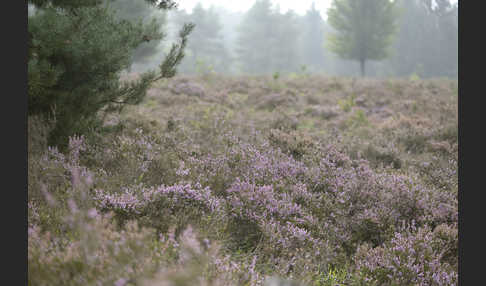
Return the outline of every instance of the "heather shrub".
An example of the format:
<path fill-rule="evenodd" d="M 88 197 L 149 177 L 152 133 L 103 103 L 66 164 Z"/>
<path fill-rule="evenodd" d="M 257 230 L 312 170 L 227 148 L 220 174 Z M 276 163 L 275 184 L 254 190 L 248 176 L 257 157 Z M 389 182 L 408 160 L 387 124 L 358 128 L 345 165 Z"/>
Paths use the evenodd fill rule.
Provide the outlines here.
<path fill-rule="evenodd" d="M 438 139 L 444 140 L 449 142 L 452 144 L 457 143 L 458 137 L 458 125 L 456 124 L 452 124 L 442 128 L 441 128 L 437 135 Z"/>
<path fill-rule="evenodd" d="M 256 250 L 263 237 L 263 234 L 257 222 L 251 219 L 235 215 L 230 218 L 225 229 L 229 236 L 225 240 L 226 244 L 228 248 L 238 253 L 249 253 Z"/>
<path fill-rule="evenodd" d="M 60 199 L 60 202 L 66 204 L 67 198 L 73 193 L 75 188 L 74 183 L 79 182 L 83 184 L 87 182 L 89 184 L 92 179 L 92 175 L 89 170 L 79 165 L 79 159 L 80 153 L 85 150 L 84 137 L 71 137 L 69 141 L 69 153 L 65 155 L 59 151 L 56 147 L 49 147 L 43 153 L 39 154 L 33 153 L 29 155 L 29 178 L 31 182 L 28 187 L 28 191 L 29 199 L 37 203 L 44 202 L 44 204 L 54 204 L 55 198 Z M 59 217 L 62 217 L 63 208 L 58 208 Z M 49 219 L 52 224 L 57 219 Z"/>
<path fill-rule="evenodd" d="M 305 230 L 293 225 L 293 223 L 303 223 L 307 220 L 312 220 L 311 216 L 306 218 L 306 214 L 298 204 L 292 201 L 292 195 L 287 193 L 279 193 L 274 191 L 272 186 L 257 186 L 251 183 L 242 182 L 237 179 L 235 183 L 226 191 L 229 193 L 227 200 L 229 203 L 229 215 L 237 218 L 240 223 L 244 222 L 251 223 L 255 226 L 259 226 L 261 230 L 267 227 L 275 227 L 279 230 L 282 225 L 288 230 L 292 230 L 294 236 L 303 236 L 299 238 L 304 240 L 304 236 L 308 235 Z M 288 241 L 279 241 L 285 247 L 289 247 L 284 243 L 291 243 Z M 265 222 L 269 223 L 267 226 Z"/>
<path fill-rule="evenodd" d="M 260 109 L 264 109 L 273 110 L 281 106 L 290 106 L 295 104 L 297 100 L 294 94 L 290 92 L 284 92 L 286 93 L 280 92 L 282 93 L 272 93 L 264 96 L 260 99 L 260 103 L 257 108 Z"/>
<path fill-rule="evenodd" d="M 277 129 L 281 130 L 286 131 L 296 130 L 298 126 L 298 119 L 292 116 L 293 115 L 288 115 L 284 113 L 282 113 L 274 118 L 271 123 L 270 127 L 273 129 Z"/>
<path fill-rule="evenodd" d="M 255 258 L 252 262 L 242 260 L 238 263 L 232 261 L 229 256 L 223 256 L 217 243 L 196 236 L 191 227 L 187 226 L 178 236 L 172 227 L 166 234 L 156 235 L 154 229 L 138 227 L 136 222 L 130 221 L 120 228 L 109 216 L 100 214 L 94 209 L 79 209 L 75 201 L 71 201 L 69 214 L 64 221 L 70 234 L 67 239 L 57 237 L 48 232 L 42 232 L 40 228 L 34 225 L 29 228 L 29 246 L 28 250 L 29 268 L 29 285 L 84 285 L 88 284 L 117 285 L 174 285 L 170 283 L 181 285 L 191 285 L 205 281 L 210 285 L 241 285 L 242 280 L 252 285 L 261 284 L 262 276 L 255 271 Z"/>
<path fill-rule="evenodd" d="M 172 240 L 175 247 L 178 251 L 177 263 L 161 267 L 154 277 L 146 278 L 141 281 L 141 285 L 168 285 L 212 285 L 216 286 L 229 285 L 262 285 L 264 278 L 256 269 L 257 255 L 236 261 L 232 260 L 230 256 L 221 253 L 221 246 L 216 242 L 212 242 L 206 239 L 201 239 L 197 232 L 194 231 L 190 225 L 181 234 L 178 241 Z"/>
<path fill-rule="evenodd" d="M 295 131 L 285 132 L 277 129 L 270 130 L 269 140 L 272 144 L 274 146 L 281 149 L 285 153 L 292 155 L 296 159 L 301 158 L 304 154 L 309 153 L 312 148 L 314 144 L 310 138 L 301 132 Z"/>
<path fill-rule="evenodd" d="M 123 285 L 122 281 L 133 282 L 146 275 L 150 275 L 157 267 L 157 258 L 156 253 L 163 251 L 162 246 L 155 242 L 153 232 L 146 230 L 140 230 L 135 223 L 127 224 L 126 229 L 120 231 L 106 218 L 96 215 L 94 209 L 90 213 L 92 217 L 82 221 L 78 218 L 81 214 L 71 216 L 74 226 L 73 233 L 77 237 L 69 240 L 59 239 L 48 232 L 42 233 L 38 226 L 29 227 L 28 256 L 28 263 L 29 285 L 90 285 L 95 284 L 110 285 Z"/>
<path fill-rule="evenodd" d="M 316 105 L 320 104 L 320 97 L 317 95 L 313 94 L 309 94 L 305 96 L 306 102 L 307 104 L 312 105 Z"/>
<path fill-rule="evenodd" d="M 429 138 L 430 135 L 420 133 L 414 130 L 410 130 L 405 136 L 401 138 L 399 142 L 404 145 L 405 149 L 407 152 L 418 153 L 423 153 L 427 146 L 427 142 Z"/>
<path fill-rule="evenodd" d="M 89 193 L 93 180 L 92 174 L 85 168 L 79 165 L 79 158 L 82 151 L 86 148 L 83 137 L 71 137 L 69 144 L 69 153 L 65 156 L 52 147 L 43 158 L 46 175 L 61 174 L 68 170 L 69 179 L 59 178 L 64 184 L 60 186 L 54 181 L 46 181 L 42 186 L 42 194 L 45 200 L 34 200 L 30 202 L 28 258 L 29 285 L 83 285 L 97 283 L 112 284 L 121 279 L 130 280 L 151 272 L 156 265 L 154 261 L 147 255 L 158 252 L 154 248 L 152 231 L 146 230 L 139 230 L 135 223 L 127 224 L 127 229 L 120 231 L 113 225 L 109 216 L 99 215 Z"/>
<path fill-rule="evenodd" d="M 446 158 L 446 159 L 436 156 L 432 156 L 430 159 L 417 165 L 417 169 L 419 170 L 423 177 L 425 182 L 433 186 L 439 190 L 457 192 L 458 188 L 458 163 L 457 158 Z"/>
<path fill-rule="evenodd" d="M 142 285 L 418 285 L 453 285 L 457 279 L 457 224 L 458 220 L 457 151 L 453 133 L 454 117 L 444 118 L 440 126 L 435 125 L 439 95 L 430 95 L 434 103 L 421 104 L 421 93 L 412 93 L 403 82 L 403 97 L 413 97 L 422 107 L 409 118 L 400 99 L 390 101 L 377 82 L 306 79 L 287 80 L 288 91 L 307 94 L 319 94 L 335 82 L 345 90 L 339 93 L 328 92 L 320 98 L 323 109 L 337 105 L 343 94 L 366 94 L 366 103 L 326 119 L 320 113 L 309 111 L 305 97 L 300 97 L 294 106 L 282 105 L 274 109 L 257 109 L 265 84 L 263 78 L 215 78 L 211 85 L 205 85 L 205 97 L 194 97 L 153 89 L 151 106 L 144 104 L 130 108 L 109 120 L 117 125 L 107 125 L 102 133 L 71 137 L 66 149 L 47 147 L 43 129 L 30 122 L 29 182 L 28 223 L 30 228 L 29 241 L 30 285 L 56 285 L 53 277 L 63 277 L 57 285 L 70 284 L 66 277 L 73 277 L 73 284 Z M 369 124 L 338 129 L 340 122 L 352 117 L 355 110 L 363 110 Z M 408 134 L 420 134 L 426 137 L 424 145 L 412 153 L 402 139 Z M 375 116 L 370 110 L 383 102 L 397 116 L 387 118 Z M 448 152 L 433 149 L 430 144 L 449 143 Z M 233 87 L 243 93 L 236 95 L 223 95 Z"/>
<path fill-rule="evenodd" d="M 321 105 L 314 107 L 310 107 L 306 109 L 306 113 L 316 118 L 321 118 L 325 120 L 329 120 L 338 116 L 340 112 L 338 107 L 334 107 L 322 106 Z"/>
<path fill-rule="evenodd" d="M 370 143 L 361 155 L 365 158 L 376 167 L 380 166 L 391 166 L 396 169 L 400 169 L 402 166 L 402 161 L 400 158 L 396 149 L 392 147 L 386 147 L 371 145 Z"/>
<path fill-rule="evenodd" d="M 132 188 L 125 188 L 124 192 L 116 194 L 111 194 L 99 189 L 95 190 L 94 199 L 99 210 L 106 211 L 113 211 L 121 223 L 127 220 L 137 219 L 143 224 L 154 228 L 162 232 L 167 232 L 170 226 L 175 225 L 179 230 L 190 223 L 201 223 L 201 216 L 205 214 L 216 214 L 219 209 L 223 207 L 221 201 L 211 195 L 211 191 L 207 188 L 202 189 L 199 185 L 194 188 L 189 184 L 184 185 L 162 186 L 147 188 L 140 186 L 132 186 Z"/>
<path fill-rule="evenodd" d="M 359 270 L 364 276 L 364 280 L 368 283 L 375 283 L 379 285 L 457 285 L 457 268 L 444 261 L 444 254 L 451 250 L 448 248 L 444 248 L 451 236 L 448 232 L 448 227 L 444 227 L 436 232 L 432 232 L 430 228 L 426 226 L 418 228 L 412 224 L 398 232 L 396 232 L 393 238 L 383 246 L 372 248 L 365 244 L 359 247 L 356 254 L 356 264 Z M 447 237 L 445 241 L 443 236 Z"/>
<path fill-rule="evenodd" d="M 441 252 L 441 263 L 446 263 L 453 267 L 456 271 L 458 267 L 458 231 L 457 224 L 447 225 L 449 224 L 442 224 L 434 228 L 433 234 L 434 239 L 433 242 L 433 248 Z"/>
<path fill-rule="evenodd" d="M 335 226 L 336 231 L 333 235 L 340 245 L 351 251 L 354 244 L 360 241 L 366 241 L 378 245 L 384 242 L 392 230 L 403 220 L 410 221 L 414 220 L 421 224 L 429 224 L 433 225 L 457 221 L 457 208 L 456 199 L 453 194 L 445 192 L 438 192 L 421 185 L 417 178 L 413 179 L 401 175 L 375 172 L 369 166 L 366 161 L 355 161 L 331 148 L 326 151 L 326 157 L 321 158 L 318 167 L 311 168 L 306 174 L 310 177 L 305 181 L 309 186 L 313 186 L 314 191 L 322 192 L 321 199 L 313 198 L 316 203 L 322 204 L 315 216 L 320 216 L 329 224 Z M 328 209 L 323 213 L 319 212 Z"/>
<path fill-rule="evenodd" d="M 140 184 L 142 181 L 146 183 L 158 184 L 165 183 L 169 176 L 175 173 L 173 170 L 176 166 L 172 159 L 175 159 L 174 150 L 166 151 L 164 142 L 159 138 L 141 128 L 136 128 L 131 132 L 124 132 L 120 134 L 115 134 L 101 140 L 96 144 L 91 144 L 86 157 L 85 155 L 85 163 L 90 165 L 96 172 L 99 178 L 97 182 L 97 187 L 112 190 L 119 190 L 127 186 Z"/>
<path fill-rule="evenodd" d="M 226 136 L 226 144 L 223 150 L 215 154 L 209 154 L 198 157 L 189 157 L 185 164 L 189 170 L 187 179 L 191 178 L 194 181 L 200 182 L 204 186 L 209 186 L 213 191 L 223 194 L 238 177 L 243 181 L 258 184 L 287 184 L 291 182 L 297 182 L 299 176 L 303 174 L 305 168 L 303 164 L 283 153 L 279 149 L 271 148 L 269 142 L 265 140 L 261 140 L 258 145 L 248 143 L 239 138 L 232 136 Z"/>
<path fill-rule="evenodd" d="M 216 157 L 211 156 L 201 159 L 193 158 L 183 166 L 188 170 L 186 178 L 190 178 L 197 174 L 196 180 L 202 183 L 202 185 L 208 184 L 217 196 L 223 197 L 228 205 L 228 215 L 230 219 L 227 230 L 231 235 L 229 241 L 233 248 L 247 251 L 256 247 L 265 247 L 267 253 L 274 255 L 292 246 L 311 244 L 324 246 L 324 243 L 313 237 L 306 230 L 304 226 L 314 224 L 311 216 L 302 210 L 301 204 L 308 201 L 309 195 L 304 188 L 298 189 L 293 187 L 299 175 L 304 173 L 305 167 L 293 159 L 274 149 L 269 154 L 268 143 L 262 146 L 268 151 L 264 156 L 258 148 L 241 142 L 237 145 L 232 145 L 227 154 Z"/>
<path fill-rule="evenodd" d="M 49 192 L 53 189 L 43 191 L 45 202 L 30 201 L 29 209 L 29 285 L 83 285 L 95 283 L 122 285 L 128 285 L 149 279 L 164 265 L 168 271 L 185 275 L 185 270 L 171 265 L 184 257 L 184 247 L 179 251 L 175 237 L 182 232 L 182 241 L 186 235 L 182 231 L 190 222 L 205 225 L 200 219 L 184 220 L 181 216 L 189 216 L 192 210 L 200 209 L 193 217 L 200 216 L 204 211 L 216 213 L 219 201 L 211 196 L 208 189 L 202 190 L 194 190 L 188 185 L 152 188 L 141 190 L 125 190 L 124 194 L 110 195 L 91 187 L 94 181 L 91 172 L 79 164 L 84 151 L 89 148 L 82 137 L 75 137 L 70 140 L 70 152 L 64 155 L 54 148 L 50 149 L 44 160 L 57 168 L 48 168 L 49 173 L 71 171 L 70 178 L 63 195 Z M 212 265 L 220 261 L 218 267 L 233 267 L 234 274 L 226 274 L 225 281 L 234 281 L 233 275 L 241 276 L 240 267 L 234 267 L 227 258 L 211 261 Z M 41 215 L 48 215 L 50 224 L 43 223 Z M 221 275 L 202 271 L 197 275 Z M 171 227 L 159 228 L 161 220 Z M 195 257 L 191 265 L 196 265 L 199 258 Z M 138 228 L 140 224 L 150 226 L 150 228 Z M 206 225 L 211 225 L 215 220 L 207 220 Z M 124 224 L 117 223 L 123 216 Z M 163 283 L 171 281 L 168 277 Z M 60 230 L 60 234 L 51 230 Z M 162 235 L 162 237 L 156 235 L 156 231 Z M 222 269 L 217 273 L 225 273 Z"/>
<path fill-rule="evenodd" d="M 202 97 L 205 93 L 203 87 L 196 83 L 189 82 L 183 81 L 185 82 L 177 82 L 171 86 L 170 87 L 171 91 L 175 94 L 179 95 L 180 94 L 184 94 L 190 96 Z"/>

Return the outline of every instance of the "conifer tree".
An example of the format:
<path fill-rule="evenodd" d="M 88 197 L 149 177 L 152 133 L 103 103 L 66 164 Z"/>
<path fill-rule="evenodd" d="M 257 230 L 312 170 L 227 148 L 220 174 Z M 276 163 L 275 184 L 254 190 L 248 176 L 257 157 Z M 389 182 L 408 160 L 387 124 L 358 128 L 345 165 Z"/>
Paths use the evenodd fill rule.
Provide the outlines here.
<path fill-rule="evenodd" d="M 437 40 L 433 50 L 435 56 L 434 67 L 434 74 L 438 76 L 451 76 L 449 77 L 457 76 L 458 70 L 458 8 L 457 3 L 452 4 L 450 0 L 435 0 L 436 6 L 429 9 L 434 24 L 433 27 L 437 28 L 434 32 L 437 36 Z"/>
<path fill-rule="evenodd" d="M 223 27 L 220 21 L 219 16 L 214 7 L 210 7 L 209 9 L 205 9 L 199 1 L 194 8 L 191 14 L 188 14 L 183 11 L 176 13 L 176 23 L 190 22 L 195 24 L 195 28 L 191 35 L 191 39 L 188 43 L 187 47 L 188 53 L 188 57 L 183 61 L 190 71 L 199 65 L 197 64 L 203 64 L 208 67 L 212 67 L 217 72 L 224 72 L 227 68 L 227 64 L 229 61 L 229 56 L 226 48 L 224 44 L 221 32 Z"/>
<path fill-rule="evenodd" d="M 172 77 L 176 72 L 176 68 L 184 56 L 184 49 L 187 43 L 187 37 L 193 28 L 191 24 L 185 25 L 180 32 L 180 43 L 174 44 L 162 63 L 158 72 L 152 71 L 142 74 L 138 80 L 126 83 L 119 80 L 122 71 L 130 66 L 134 51 L 143 43 L 159 36 L 155 30 L 140 21 L 137 23 L 116 17 L 113 10 L 102 0 L 29 0 L 29 4 L 34 4 L 38 12 L 29 17 L 28 24 L 29 41 L 28 66 L 28 114 L 49 118 L 55 122 L 54 127 L 49 136 L 49 145 L 65 145 L 69 135 L 84 133 L 101 125 L 102 113 L 121 110 L 125 104 L 137 104 L 143 99 L 150 84 L 162 78 Z M 176 4 L 170 0 L 157 1 L 153 0 L 144 0 L 161 9 L 172 9 Z"/>
<path fill-rule="evenodd" d="M 274 8 L 269 0 L 257 0 L 245 15 L 243 20 L 239 27 L 236 52 L 243 71 L 254 74 L 257 73 L 267 74 L 277 72 L 287 72 L 296 71 L 300 63 L 299 44 L 300 33 L 298 23 L 298 16 L 291 10 L 282 15 L 278 5 Z"/>
<path fill-rule="evenodd" d="M 279 8 L 277 7 L 272 16 L 273 34 L 270 39 L 271 47 L 270 47 L 272 63 L 271 64 L 273 70 L 280 72 L 294 72 L 298 69 L 301 62 L 299 51 L 299 44 L 300 33 L 296 13 L 290 10 L 284 14 L 279 13 Z"/>
<path fill-rule="evenodd" d="M 161 48 L 160 45 L 162 41 L 166 36 L 164 29 L 167 24 L 167 16 L 165 10 L 159 9 L 154 9 L 153 5 L 146 1 L 122 0 L 103 0 L 108 2 L 109 7 L 115 11 L 116 18 L 128 20 L 135 24 L 137 24 L 140 20 L 146 26 L 152 36 L 151 38 L 139 45 L 133 53 L 132 59 L 132 63 L 145 64 L 150 63 L 154 56 L 161 52 Z"/>
<path fill-rule="evenodd" d="M 359 61 L 360 65 L 361 75 L 365 76 L 365 64 L 367 60 L 380 60 L 388 57 L 388 48 L 392 41 L 392 36 L 395 30 L 395 25 L 396 15 L 394 2 L 387 0 L 334 0 L 328 12 L 328 22 L 337 32 L 330 37 L 330 49 L 339 56 L 345 59 L 350 59 Z"/>
<path fill-rule="evenodd" d="M 398 29 L 395 41 L 392 46 L 394 51 L 393 55 L 390 59 L 390 62 L 397 76 L 408 76 L 414 73 L 423 77 L 422 65 L 425 64 L 421 60 L 426 50 L 423 49 L 424 41 L 427 41 L 426 36 L 426 27 L 428 19 L 424 7 L 418 3 L 421 0 L 397 0 L 397 4 L 400 12 L 399 18 L 397 22 Z"/>
<path fill-rule="evenodd" d="M 238 29 L 238 35 L 236 52 L 238 57 L 239 62 L 243 71 L 251 73 L 269 73 L 274 72 L 271 62 L 272 56 L 272 45 L 270 40 L 274 35 L 274 27 L 272 24 L 272 6 L 270 0 L 257 0 L 253 6 L 246 13 Z"/>
<path fill-rule="evenodd" d="M 323 67 L 325 59 L 324 58 L 324 52 L 323 48 L 324 44 L 324 22 L 319 12 L 315 7 L 315 3 L 313 1 L 311 8 L 308 10 L 303 18 L 303 22 L 302 45 L 302 59 L 304 64 L 314 71 L 321 69 Z"/>
<path fill-rule="evenodd" d="M 408 76 L 415 73 L 421 77 L 440 76 L 448 76 L 452 77 L 457 76 L 458 58 L 458 42 L 457 5 L 452 5 L 449 0 L 443 1 L 437 1 L 438 5 L 431 7 L 430 1 L 420 0 L 396 0 L 398 8 L 400 9 L 398 24 L 398 31 L 393 46 L 393 54 L 390 59 L 390 63 L 397 76 Z"/>

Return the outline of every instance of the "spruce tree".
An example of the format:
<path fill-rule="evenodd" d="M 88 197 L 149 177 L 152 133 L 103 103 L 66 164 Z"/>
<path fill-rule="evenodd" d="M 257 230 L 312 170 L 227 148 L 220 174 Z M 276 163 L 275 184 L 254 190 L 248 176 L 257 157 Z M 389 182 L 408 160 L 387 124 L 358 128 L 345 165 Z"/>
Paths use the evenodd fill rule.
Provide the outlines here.
<path fill-rule="evenodd" d="M 186 24 L 180 32 L 180 42 L 173 45 L 170 51 L 160 65 L 158 72 L 152 71 L 142 74 L 138 80 L 127 82 L 120 82 L 121 72 L 130 66 L 134 51 L 143 43 L 160 36 L 156 30 L 140 21 L 136 23 L 132 21 L 117 18 L 114 12 L 104 0 L 29 0 L 29 3 L 35 5 L 37 12 L 28 18 L 29 45 L 28 62 L 28 115 L 37 115 L 54 121 L 54 127 L 49 136 L 49 145 L 65 145 L 69 135 L 84 133 L 101 125 L 102 114 L 113 111 L 118 111 L 127 104 L 137 104 L 143 99 L 150 84 L 162 78 L 172 77 L 176 72 L 176 68 L 184 56 L 184 49 L 187 43 L 187 37 L 193 28 L 191 24 Z M 170 0 L 157 1 L 153 0 L 144 0 L 161 9 L 172 9 L 176 4 Z"/>
<path fill-rule="evenodd" d="M 388 48 L 392 41 L 392 36 L 395 30 L 395 25 L 396 15 L 394 2 L 387 0 L 333 0 L 332 4 L 328 12 L 328 21 L 332 27 L 336 30 L 336 33 L 332 34 L 330 40 L 330 49 L 339 56 L 345 59 L 350 59 L 359 61 L 360 65 L 361 75 L 365 76 L 365 64 L 367 60 L 380 60 L 388 57 Z"/>

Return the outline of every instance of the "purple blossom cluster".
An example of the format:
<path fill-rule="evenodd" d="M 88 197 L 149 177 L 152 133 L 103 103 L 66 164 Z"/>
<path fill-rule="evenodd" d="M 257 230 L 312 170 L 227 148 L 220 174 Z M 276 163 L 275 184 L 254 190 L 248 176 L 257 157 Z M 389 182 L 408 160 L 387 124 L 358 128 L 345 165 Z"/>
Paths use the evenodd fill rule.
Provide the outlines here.
<path fill-rule="evenodd" d="M 395 233 L 392 239 L 383 246 L 372 249 L 367 245 L 362 245 L 358 250 L 356 256 L 356 263 L 358 270 L 365 274 L 368 281 L 371 280 L 381 285 L 397 284 L 398 285 L 457 285 L 458 274 L 456 269 L 442 260 L 446 249 L 442 247 L 434 247 L 437 243 L 438 237 L 426 226 L 418 229 L 413 223 L 406 228 Z"/>
<path fill-rule="evenodd" d="M 228 193 L 227 199 L 231 208 L 230 212 L 234 215 L 251 218 L 256 221 L 258 221 L 272 217 L 276 219 L 286 220 L 293 217 L 304 217 L 305 215 L 304 211 L 298 203 L 293 202 L 291 194 L 285 193 L 279 193 L 274 190 L 272 185 L 260 186 L 246 182 L 241 182 L 238 177 L 230 188 L 225 191 Z"/>
<path fill-rule="evenodd" d="M 215 155 L 209 154 L 201 158 L 190 157 L 187 163 L 191 166 L 191 170 L 194 180 L 204 184 L 209 184 L 215 181 L 221 181 L 225 182 L 224 186 L 229 187 L 237 177 L 242 181 L 260 185 L 267 185 L 274 184 L 276 187 L 284 185 L 296 184 L 306 171 L 307 167 L 301 162 L 283 153 L 278 149 L 272 148 L 268 142 L 264 141 L 260 146 L 256 146 L 230 137 L 226 139 L 230 142 L 222 154 Z"/>
<path fill-rule="evenodd" d="M 385 172 L 379 173 L 371 169 L 367 161 L 361 160 L 353 160 L 331 147 L 320 160 L 317 166 L 311 167 L 306 175 L 306 183 L 314 193 L 318 194 L 313 198 L 314 209 L 326 210 L 319 216 L 330 225 L 334 225 L 338 235 L 343 239 L 347 239 L 358 236 L 369 236 L 360 232 L 368 232 L 373 231 L 379 235 L 384 232 L 391 226 L 397 226 L 404 220 L 409 222 L 413 220 L 420 224 L 429 224 L 434 225 L 457 222 L 457 198 L 453 193 L 434 190 L 421 184 L 417 178 Z M 376 229 L 370 228 L 370 224 L 374 225 Z"/>
<path fill-rule="evenodd" d="M 202 185 L 210 186 L 213 193 L 222 199 L 227 206 L 228 216 L 239 217 L 251 221 L 273 242 L 284 247 L 291 245 L 294 238 L 303 238 L 316 244 L 332 243 L 334 248 L 338 249 L 347 244 L 351 249 L 356 247 L 356 242 L 367 241 L 379 246 L 387 239 L 388 231 L 394 226 L 399 226 L 402 221 L 415 221 L 421 225 L 434 225 L 457 222 L 457 199 L 453 193 L 437 191 L 421 184 L 418 178 L 386 172 L 375 172 L 366 160 L 354 160 L 331 146 L 322 147 L 318 153 L 297 160 L 290 155 L 285 154 L 265 141 L 258 145 L 244 142 L 234 137 L 227 136 L 228 146 L 221 154 L 210 154 L 200 157 L 191 157 L 180 165 L 178 172 L 181 178 L 198 182 Z"/>
<path fill-rule="evenodd" d="M 299 161 L 264 141 L 259 144 L 250 144 L 232 136 L 226 136 L 227 146 L 221 153 L 210 153 L 204 156 L 191 156 L 180 162 L 175 173 L 183 182 L 168 186 L 153 186 L 133 185 L 116 193 L 99 189 L 94 191 L 94 200 L 99 209 L 112 210 L 138 216 L 166 208 L 176 211 L 185 205 L 209 214 L 216 212 L 229 219 L 238 218 L 255 225 L 263 236 L 261 243 L 273 246 L 266 251 L 269 255 L 285 257 L 285 249 L 310 247 L 330 259 L 334 254 L 325 253 L 331 248 L 337 253 L 345 247 L 352 249 L 364 241 L 380 246 L 386 240 L 389 227 L 397 226 L 403 221 L 415 221 L 420 225 L 434 225 L 457 222 L 457 200 L 451 192 L 439 192 L 421 185 L 417 178 L 391 173 L 374 171 L 366 160 L 354 160 L 331 146 L 322 147 L 314 156 L 304 156 Z M 138 130 L 137 139 L 129 141 L 146 150 L 139 154 L 153 151 L 151 140 Z M 73 159 L 81 149 L 79 141 L 73 140 Z M 65 159 L 53 150 L 52 158 Z M 137 158 L 139 162 L 151 160 L 155 157 Z M 288 254 L 289 260 L 294 254 Z"/>
<path fill-rule="evenodd" d="M 321 263 L 327 263 L 346 246 L 351 249 L 360 243 L 367 242 L 379 247 L 374 251 L 383 254 L 387 246 L 380 246 L 387 240 L 386 236 L 390 227 L 397 226 L 404 221 L 409 222 L 414 221 L 423 226 L 457 222 L 457 199 L 453 193 L 431 189 L 421 184 L 417 178 L 385 172 L 375 172 L 366 160 L 354 160 L 331 146 L 322 147 L 312 156 L 304 155 L 299 161 L 264 141 L 259 144 L 251 144 L 231 136 L 225 138 L 229 143 L 222 153 L 210 153 L 203 156 L 192 156 L 180 162 L 175 174 L 182 181 L 173 185 L 146 186 L 137 183 L 118 192 L 95 189 L 92 196 L 98 209 L 124 213 L 131 219 L 167 209 L 182 211 L 188 207 L 198 212 L 208 214 L 217 213 L 227 219 L 237 218 L 241 222 L 248 222 L 257 227 L 262 236 L 258 243 L 265 245 L 267 258 L 280 262 L 282 269 L 291 269 L 298 259 L 306 260 L 302 254 L 296 254 L 288 249 L 314 249 L 313 259 L 319 258 Z M 87 148 L 82 137 L 75 137 L 70 140 L 69 151 L 66 157 L 54 148 L 49 149 L 44 160 L 70 171 L 72 178 L 92 176 L 88 169 L 80 165 L 80 154 Z M 153 141 L 137 129 L 136 139 L 127 137 L 120 141 L 121 146 L 136 145 L 135 165 L 143 166 L 155 159 L 158 152 L 153 146 Z M 413 274 L 414 283 L 425 277 L 444 283 L 454 278 L 450 272 L 440 272 L 441 262 L 436 259 L 427 264 L 431 270 L 425 274 L 421 272 Z M 396 254 L 401 248 L 390 248 L 390 265 L 405 265 L 406 269 L 418 270 L 416 261 L 425 263 L 424 257 L 403 261 Z M 416 237 L 410 234 L 404 241 L 399 231 L 390 242 L 398 247 L 407 247 L 413 252 L 409 240 Z M 383 265 L 377 259 L 386 259 L 375 254 L 375 259 L 366 261 L 370 277 L 374 275 L 373 265 Z M 393 270 L 387 275 L 398 281 L 405 270 Z M 109 175 L 106 171 L 97 175 Z"/>
<path fill-rule="evenodd" d="M 89 146 L 86 144 L 84 136 L 74 136 L 69 138 L 68 151 L 66 155 L 62 153 L 55 147 L 49 147 L 40 158 L 40 168 L 44 183 L 41 184 L 41 191 L 46 199 L 51 196 L 47 189 L 47 185 L 60 185 L 68 183 L 71 187 L 69 192 L 74 192 L 81 187 L 90 186 L 94 183 L 94 174 L 86 167 L 82 165 L 81 158 L 81 153 L 87 150 Z M 86 192 L 79 192 L 78 195 L 82 195 L 86 199 Z"/>
<path fill-rule="evenodd" d="M 213 196 L 209 188 L 201 188 L 200 184 L 193 187 L 189 184 L 183 185 L 163 186 L 145 188 L 141 186 L 136 186 L 132 188 L 125 188 L 122 193 L 111 194 L 99 189 L 94 191 L 94 199 L 98 207 L 103 210 L 112 210 L 125 211 L 129 213 L 140 214 L 145 212 L 147 208 L 165 201 L 167 207 L 179 207 L 187 204 L 201 207 L 205 210 L 212 212 L 217 211 L 222 205 L 221 200 Z"/>
<path fill-rule="evenodd" d="M 296 187 L 301 191 L 296 193 L 288 192 L 277 192 L 272 185 L 257 186 L 256 184 L 240 181 L 238 177 L 231 187 L 227 191 L 226 200 L 228 204 L 228 215 L 238 218 L 240 222 L 245 221 L 250 222 L 257 226 L 263 235 L 265 244 L 273 246 L 269 252 L 282 254 L 282 250 L 289 249 L 295 249 L 299 247 L 311 247 L 318 251 L 327 247 L 327 243 L 317 236 L 320 233 L 313 233 L 309 230 L 309 226 L 315 226 L 318 221 L 295 200 L 302 196 L 309 197 L 309 194 L 305 190 L 305 186 L 301 185 Z"/>

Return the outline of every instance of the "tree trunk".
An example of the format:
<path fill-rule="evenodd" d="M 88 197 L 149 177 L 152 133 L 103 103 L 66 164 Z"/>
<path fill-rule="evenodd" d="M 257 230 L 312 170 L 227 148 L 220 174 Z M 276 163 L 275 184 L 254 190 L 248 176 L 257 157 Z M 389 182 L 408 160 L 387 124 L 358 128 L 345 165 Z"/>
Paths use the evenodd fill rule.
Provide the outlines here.
<path fill-rule="evenodd" d="M 364 77 L 365 75 L 365 60 L 363 59 L 360 60 L 360 64 L 361 76 Z"/>

